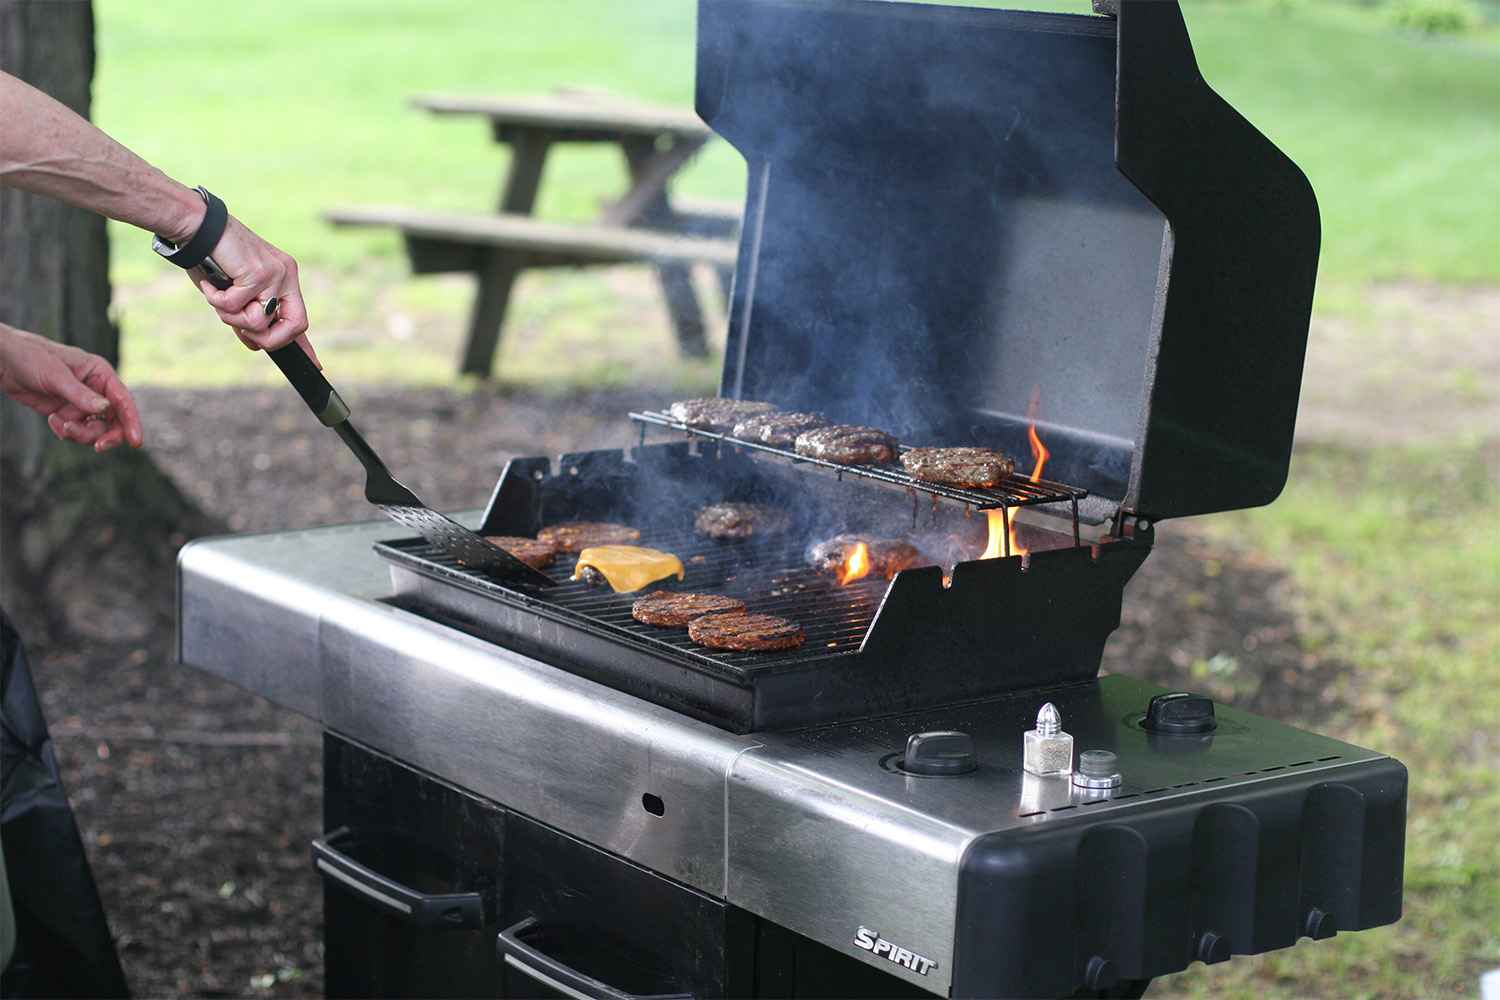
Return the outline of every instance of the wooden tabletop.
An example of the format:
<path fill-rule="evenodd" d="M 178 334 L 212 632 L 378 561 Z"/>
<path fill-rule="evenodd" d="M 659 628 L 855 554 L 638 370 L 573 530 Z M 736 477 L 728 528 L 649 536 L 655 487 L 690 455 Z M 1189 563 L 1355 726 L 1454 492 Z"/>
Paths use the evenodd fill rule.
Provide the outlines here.
<path fill-rule="evenodd" d="M 552 94 L 529 96 L 488 96 L 440 94 L 422 95 L 412 98 L 411 105 L 439 114 L 468 114 L 485 116 L 498 124 L 533 127 L 559 132 L 635 134 L 649 136 L 669 134 L 696 139 L 708 139 L 713 133 L 691 109 L 648 103 L 629 98 L 589 92 L 561 92 Z"/>

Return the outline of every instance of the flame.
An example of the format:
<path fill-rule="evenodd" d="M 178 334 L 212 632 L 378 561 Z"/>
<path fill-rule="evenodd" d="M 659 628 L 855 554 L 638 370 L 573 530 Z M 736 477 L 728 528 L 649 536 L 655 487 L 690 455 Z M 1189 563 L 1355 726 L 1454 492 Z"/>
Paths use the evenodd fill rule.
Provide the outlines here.
<path fill-rule="evenodd" d="M 1044 447 L 1037 433 L 1034 420 L 1027 431 L 1034 462 L 1034 468 L 1029 478 L 1032 483 L 1039 482 L 1043 467 L 1050 456 L 1049 450 Z"/>
<path fill-rule="evenodd" d="M 1004 541 L 1006 535 L 1005 518 L 1004 512 L 1010 508 L 997 508 L 986 511 L 988 522 L 988 540 L 986 548 L 980 558 L 985 559 L 998 558 L 1005 554 Z M 1014 536 L 1014 528 L 1011 527 L 1010 552 L 1014 554 L 1023 554 L 1017 552 Z"/>
<path fill-rule="evenodd" d="M 855 580 L 865 577 L 870 571 L 870 563 L 868 550 L 865 542 L 859 542 L 845 561 L 840 581 L 841 585 L 846 585 Z"/>
<path fill-rule="evenodd" d="M 1028 555 L 1029 549 L 1018 544 L 1015 531 L 1014 512 L 1020 508 L 1004 508 L 987 510 L 989 535 L 987 545 L 981 559 L 998 558 L 1005 554 L 1006 520 L 1010 520 L 1008 552 L 1012 555 Z M 1028 430 L 1028 438 L 1034 464 L 1028 480 L 1034 484 L 1040 480 L 1043 468 L 1050 456 L 1050 452 L 1042 443 L 1036 430 L 1035 415 L 1039 402 L 1039 392 L 1034 390 L 1028 416 L 1031 420 Z"/>

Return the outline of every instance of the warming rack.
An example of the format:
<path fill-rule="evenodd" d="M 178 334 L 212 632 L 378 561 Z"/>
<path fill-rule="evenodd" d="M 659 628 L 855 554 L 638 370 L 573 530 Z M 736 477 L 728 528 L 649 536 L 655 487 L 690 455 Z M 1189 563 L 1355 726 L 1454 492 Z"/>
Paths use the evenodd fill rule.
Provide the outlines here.
<path fill-rule="evenodd" d="M 918 494 L 932 495 L 934 504 L 940 499 L 981 511 L 1000 510 L 1004 532 L 1004 555 L 1009 555 L 1010 508 L 1065 503 L 1070 505 L 1073 545 L 1081 545 L 1079 501 L 1088 495 L 1088 490 L 1044 480 L 1032 481 L 1020 475 L 1012 475 L 1000 483 L 987 487 L 964 487 L 918 480 L 896 465 L 847 465 L 802 455 L 793 451 L 686 425 L 659 411 L 630 412 L 630 419 L 641 425 L 640 443 L 644 446 L 647 424 L 679 432 L 690 438 L 705 439 L 753 452 L 755 456 L 811 467 L 839 478 L 854 477 L 905 490 L 915 499 Z M 903 453 L 912 450 L 909 446 L 900 446 Z"/>

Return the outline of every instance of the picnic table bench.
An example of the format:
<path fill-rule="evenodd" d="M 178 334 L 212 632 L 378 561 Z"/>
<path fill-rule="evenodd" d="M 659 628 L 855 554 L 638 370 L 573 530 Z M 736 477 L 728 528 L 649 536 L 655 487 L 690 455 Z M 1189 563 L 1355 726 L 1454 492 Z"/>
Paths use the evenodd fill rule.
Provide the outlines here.
<path fill-rule="evenodd" d="M 323 216 L 333 224 L 395 227 L 402 231 L 414 274 L 472 272 L 479 278 L 460 371 L 489 376 L 515 279 L 526 268 L 647 262 L 656 268 L 681 351 L 691 356 L 707 353 L 702 312 L 690 275 L 694 263 L 713 264 L 726 290 L 737 253 L 738 212 L 724 206 L 695 204 L 669 198 L 668 182 L 714 134 L 692 111 L 590 92 L 560 91 L 551 95 L 496 97 L 430 94 L 412 99 L 413 106 L 438 114 L 480 115 L 490 120 L 494 141 L 510 145 L 512 154 L 503 176 L 497 212 L 483 215 L 431 211 L 401 206 L 328 208 Z M 614 143 L 622 150 L 629 179 L 628 188 L 589 223 L 556 222 L 531 216 L 547 155 L 556 143 Z"/>

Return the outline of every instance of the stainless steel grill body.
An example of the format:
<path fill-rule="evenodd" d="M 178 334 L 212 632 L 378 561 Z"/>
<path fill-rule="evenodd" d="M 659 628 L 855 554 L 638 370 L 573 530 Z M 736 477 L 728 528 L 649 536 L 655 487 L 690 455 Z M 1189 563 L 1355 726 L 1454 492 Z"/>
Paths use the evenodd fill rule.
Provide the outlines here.
<path fill-rule="evenodd" d="M 965 965 L 963 916 L 970 855 L 995 839 L 1070 838 L 1086 827 L 1130 831 L 1152 817 L 1174 817 L 1166 843 L 1192 842 L 1196 815 L 1230 801 L 1253 819 L 1257 800 L 1280 801 L 1249 842 L 1291 867 L 1264 866 L 1241 901 L 1272 927 L 1235 948 L 1248 951 L 1294 943 L 1312 902 L 1279 887 L 1307 881 L 1306 859 L 1319 857 L 1319 834 L 1276 828 L 1271 813 L 1300 814 L 1321 786 L 1365 788 L 1377 779 L 1387 791 L 1357 809 L 1369 813 L 1369 843 L 1355 839 L 1359 868 L 1391 861 L 1386 812 L 1405 795 L 1399 765 L 1375 753 L 1225 709 L 1213 739 L 1162 750 L 1136 725 L 1154 688 L 1119 676 L 1048 691 L 1081 746 L 1114 749 L 1126 779 L 1118 794 L 1106 800 L 1080 800 L 1067 783 L 1036 786 L 1020 770 L 1020 735 L 1044 695 L 1037 693 L 785 733 L 735 735 L 392 606 L 386 569 L 368 551 L 390 528 L 375 524 L 193 543 L 181 554 L 180 656 L 189 663 L 319 720 L 333 731 L 932 991 L 944 994 Z M 979 769 L 962 778 L 917 778 L 892 767 L 910 732 L 958 728 L 975 735 Z M 1361 900 L 1344 886 L 1338 926 L 1350 928 L 1391 919 L 1399 908 L 1399 873 L 1393 903 L 1389 872 Z M 924 974 L 874 955 L 855 944 L 861 926 L 934 963 Z M 1187 951 L 1156 946 L 1120 963 L 1145 978 L 1187 965 Z M 1191 882 L 1192 852 L 1151 853 L 1152 878 Z M 1191 929 L 1191 891 L 1181 897 L 1181 927 Z M 659 816 L 641 805 L 648 793 L 664 805 Z"/>

